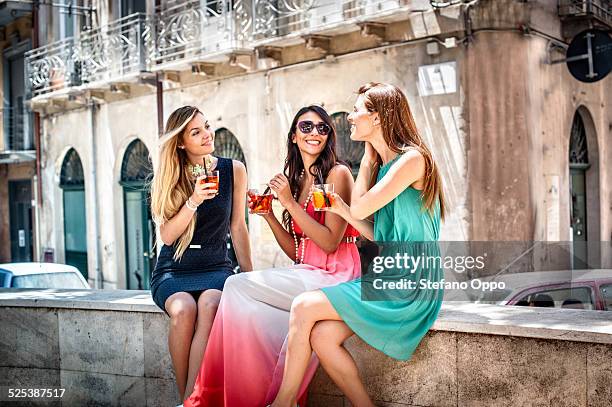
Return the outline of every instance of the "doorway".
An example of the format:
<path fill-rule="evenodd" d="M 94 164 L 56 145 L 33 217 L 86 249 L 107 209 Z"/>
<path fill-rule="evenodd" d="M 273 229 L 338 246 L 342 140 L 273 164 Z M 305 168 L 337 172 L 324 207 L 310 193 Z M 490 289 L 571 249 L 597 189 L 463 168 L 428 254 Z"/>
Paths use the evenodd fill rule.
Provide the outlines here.
<path fill-rule="evenodd" d="M 157 258 L 155 244 L 155 228 L 151 217 L 148 183 L 152 177 L 153 169 L 149 156 L 149 151 L 141 140 L 135 140 L 129 144 L 123 159 L 120 184 L 123 188 L 126 262 L 126 289 L 132 289 L 145 290 L 150 288 L 150 275 L 155 266 Z"/>

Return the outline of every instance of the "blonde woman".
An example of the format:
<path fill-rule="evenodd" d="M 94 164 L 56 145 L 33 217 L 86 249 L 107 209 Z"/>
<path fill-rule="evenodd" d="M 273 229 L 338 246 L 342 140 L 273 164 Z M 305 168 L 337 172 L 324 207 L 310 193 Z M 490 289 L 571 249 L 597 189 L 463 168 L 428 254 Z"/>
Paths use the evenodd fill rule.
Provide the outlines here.
<path fill-rule="evenodd" d="M 163 243 L 151 283 L 152 296 L 156 304 L 170 316 L 168 344 L 181 400 L 191 393 L 207 343 L 225 281 L 233 272 L 227 249 L 227 237 L 230 232 L 241 271 L 252 271 L 250 247 L 244 213 L 246 194 L 247 176 L 244 164 L 230 159 L 212 156 L 214 149 L 214 132 L 201 111 L 191 106 L 184 106 L 174 111 L 169 117 L 161 144 L 159 166 L 153 175 L 151 208 Z M 205 183 L 202 176 L 193 176 L 195 166 L 205 167 L 207 171 L 219 171 L 218 190 L 213 183 Z"/>

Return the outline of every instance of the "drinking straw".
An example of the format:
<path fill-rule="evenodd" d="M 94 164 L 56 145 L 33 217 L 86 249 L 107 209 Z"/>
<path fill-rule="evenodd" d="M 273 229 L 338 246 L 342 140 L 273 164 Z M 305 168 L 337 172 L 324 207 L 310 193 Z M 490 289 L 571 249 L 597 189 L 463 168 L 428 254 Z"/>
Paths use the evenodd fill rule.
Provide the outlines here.
<path fill-rule="evenodd" d="M 209 176 L 205 158 L 204 156 L 203 160 L 205 175 L 207 177 Z"/>
<path fill-rule="evenodd" d="M 267 187 L 256 202 L 255 202 L 254 206 L 257 206 L 261 204 L 265 196 L 270 193 L 271 189 L 269 185 L 267 185 Z"/>
<path fill-rule="evenodd" d="M 327 195 L 327 192 L 325 188 L 325 185 L 320 169 L 317 172 L 317 177 L 319 184 L 321 184 L 322 190 L 323 188 L 323 193 L 325 204 L 327 207 L 331 207 L 331 203 Z"/>

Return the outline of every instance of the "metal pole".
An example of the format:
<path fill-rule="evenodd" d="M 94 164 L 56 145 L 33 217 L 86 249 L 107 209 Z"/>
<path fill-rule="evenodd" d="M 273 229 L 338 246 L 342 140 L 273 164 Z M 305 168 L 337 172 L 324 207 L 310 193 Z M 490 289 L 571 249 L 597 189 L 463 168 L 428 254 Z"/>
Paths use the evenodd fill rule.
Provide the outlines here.
<path fill-rule="evenodd" d="M 34 202 L 34 215 L 35 219 L 34 223 L 35 231 L 35 258 L 40 262 L 42 253 L 41 242 L 41 234 L 40 230 L 42 207 L 43 202 L 42 197 L 41 154 L 41 135 L 40 116 L 38 112 L 34 112 L 33 116 L 34 122 L 34 133 L 36 157 L 35 164 L 36 179 L 35 184 L 36 196 Z M 38 0 L 33 1 L 32 16 L 32 48 L 35 49 L 39 47 L 39 9 Z"/>
<path fill-rule="evenodd" d="M 156 74 L 156 84 L 157 108 L 158 130 L 158 135 L 160 138 L 164 131 L 163 118 L 164 111 L 163 100 L 163 83 L 161 80 L 159 71 Z"/>
<path fill-rule="evenodd" d="M 96 114 L 98 105 L 95 101 L 90 99 L 88 104 L 90 108 L 91 142 L 92 163 L 91 178 L 91 182 L 90 183 L 92 191 L 90 195 L 93 199 L 90 201 L 93 206 L 94 218 L 92 223 L 93 229 L 93 234 L 95 237 L 95 248 L 94 252 L 95 258 L 94 262 L 95 266 L 96 288 L 101 289 L 103 288 L 103 276 L 101 264 L 100 247 L 101 236 L 99 231 L 100 229 L 99 223 L 100 219 L 99 212 L 97 178 L 97 143 L 96 120 Z"/>

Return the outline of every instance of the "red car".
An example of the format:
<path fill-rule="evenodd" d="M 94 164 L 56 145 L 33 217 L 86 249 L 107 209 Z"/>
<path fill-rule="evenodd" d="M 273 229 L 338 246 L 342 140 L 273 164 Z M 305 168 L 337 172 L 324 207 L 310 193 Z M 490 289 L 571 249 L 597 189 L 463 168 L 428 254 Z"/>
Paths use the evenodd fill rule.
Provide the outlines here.
<path fill-rule="evenodd" d="M 605 310 L 612 311 L 612 269 L 594 269 L 592 270 L 573 270 L 532 272 L 509 274 L 499 276 L 479 278 L 481 282 L 497 282 L 499 287 L 500 283 L 506 286 L 493 291 L 484 291 L 470 290 L 468 295 L 477 302 L 495 303 L 501 305 L 511 305 L 565 308 L 591 310 Z"/>

